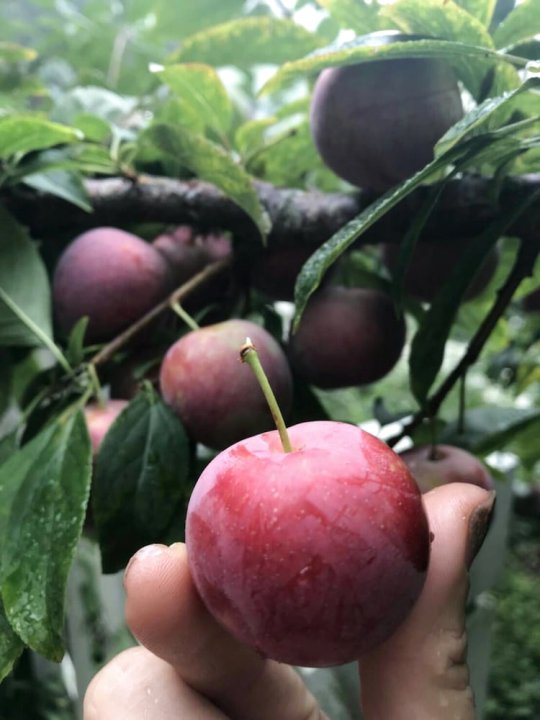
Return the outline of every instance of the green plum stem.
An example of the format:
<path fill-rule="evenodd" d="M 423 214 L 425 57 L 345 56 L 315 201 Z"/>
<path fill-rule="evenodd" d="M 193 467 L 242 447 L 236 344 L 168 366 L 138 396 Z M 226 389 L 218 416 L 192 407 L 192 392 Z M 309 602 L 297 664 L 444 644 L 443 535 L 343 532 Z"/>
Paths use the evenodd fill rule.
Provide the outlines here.
<path fill-rule="evenodd" d="M 179 302 L 175 301 L 170 304 L 171 309 L 182 319 L 191 330 L 199 330 L 200 327 L 190 314 L 185 310 Z"/>
<path fill-rule="evenodd" d="M 259 384 L 267 402 L 280 437 L 284 452 L 288 453 L 293 451 L 285 422 L 274 393 L 271 387 L 256 350 L 250 339 L 246 337 L 246 342 L 242 347 L 240 353 L 241 359 L 249 365 L 255 376 Z"/>

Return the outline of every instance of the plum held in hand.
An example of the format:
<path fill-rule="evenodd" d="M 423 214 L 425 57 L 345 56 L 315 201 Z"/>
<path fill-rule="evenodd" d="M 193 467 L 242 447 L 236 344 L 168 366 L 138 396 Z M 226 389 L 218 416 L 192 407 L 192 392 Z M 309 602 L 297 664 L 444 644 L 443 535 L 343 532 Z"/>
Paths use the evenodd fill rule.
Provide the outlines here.
<path fill-rule="evenodd" d="M 53 283 L 53 298 L 56 317 L 61 330 L 67 334 L 75 323 L 83 316 L 89 317 L 86 339 L 91 342 L 108 340 L 126 328 L 158 303 L 172 288 L 172 279 L 167 261 L 157 250 L 137 236 L 115 228 L 101 227 L 86 232 L 74 239 L 61 256 L 55 271 Z"/>
<path fill-rule="evenodd" d="M 418 171 L 433 159 L 433 147 L 443 134 L 462 117 L 463 111 L 460 93 L 452 67 L 442 60 L 423 58 L 409 58 L 377 61 L 324 70 L 316 83 L 311 106 L 311 127 L 314 141 L 323 160 L 339 177 L 355 185 L 383 192 Z"/>
<path fill-rule="evenodd" d="M 336 422 L 320 421 L 300 424 L 288 429 L 292 451 L 285 453 L 276 430 L 237 443 L 217 456 L 204 470 L 192 494 L 187 514 L 186 537 L 190 566 L 197 589 L 211 613 L 238 639 L 256 648 L 263 656 L 294 665 L 321 667 L 351 662 L 390 636 L 402 622 L 419 596 L 426 574 L 429 555 L 429 531 L 420 493 L 405 464 L 387 445 L 355 426 Z"/>

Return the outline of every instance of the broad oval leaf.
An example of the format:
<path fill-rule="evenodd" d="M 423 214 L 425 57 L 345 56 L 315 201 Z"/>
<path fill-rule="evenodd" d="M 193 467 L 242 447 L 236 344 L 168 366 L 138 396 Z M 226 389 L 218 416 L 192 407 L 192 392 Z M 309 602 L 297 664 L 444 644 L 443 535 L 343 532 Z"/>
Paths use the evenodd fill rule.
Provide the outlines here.
<path fill-rule="evenodd" d="M 98 532 L 104 572 L 114 572 L 124 567 L 133 553 L 143 545 L 163 541 L 183 499 L 187 498 L 187 482 L 190 465 L 190 448 L 183 426 L 169 408 L 152 391 L 148 390 L 137 396 L 113 423 L 102 444 L 98 458 L 93 489 L 93 513 Z"/>
<path fill-rule="evenodd" d="M 0 119 L 0 157 L 7 158 L 17 154 L 23 155 L 29 152 L 48 148 L 59 145 L 81 141 L 83 137 L 82 133 L 78 130 L 34 116 L 18 115 L 9 115 Z"/>
<path fill-rule="evenodd" d="M 384 23 L 380 21 L 378 3 L 367 4 L 364 0 L 316 0 L 317 4 L 327 11 L 341 27 L 354 30 L 358 34 L 366 34 L 378 30 L 387 29 Z"/>
<path fill-rule="evenodd" d="M 84 520 L 90 487 L 91 449 L 85 421 L 81 411 L 76 411 L 59 418 L 0 466 L 0 589 L 7 618 L 13 629 L 29 647 L 53 660 L 60 661 L 63 655 L 64 600 L 67 578 Z"/>
<path fill-rule="evenodd" d="M 497 28 L 494 34 L 494 40 L 496 47 L 501 48 L 510 47 L 531 39 L 540 33 L 540 3 L 536 0 L 525 0 L 517 5 L 505 19 Z"/>
<path fill-rule="evenodd" d="M 498 0 L 455 0 L 456 4 L 483 24 L 484 26 L 488 27 L 491 22 L 497 1 Z"/>
<path fill-rule="evenodd" d="M 155 71 L 158 76 L 178 97 L 180 114 L 177 122 L 182 125 L 182 118 L 181 114 L 185 106 L 190 117 L 194 115 L 199 119 L 200 126 L 213 129 L 220 137 L 226 139 L 223 144 L 227 145 L 226 137 L 231 125 L 233 113 L 233 107 L 227 92 L 216 71 L 208 65 L 194 63 L 171 65 Z"/>
<path fill-rule="evenodd" d="M 59 197 L 87 212 L 92 212 L 92 207 L 80 176 L 76 173 L 65 170 L 58 169 L 45 172 L 32 174 L 24 177 L 23 182 L 30 187 L 40 192 Z"/>
<path fill-rule="evenodd" d="M 266 236 L 270 229 L 270 220 L 260 201 L 249 175 L 223 148 L 201 136 L 194 133 L 185 128 L 157 123 L 141 134 L 139 142 L 142 147 L 146 144 L 153 146 L 166 158 L 170 157 L 180 164 L 194 173 L 201 179 L 213 183 L 247 213 L 253 220 L 260 231 L 262 236 Z"/>
<path fill-rule="evenodd" d="M 320 38 L 292 21 L 270 17 L 243 18 L 209 28 L 186 39 L 179 51 L 174 54 L 172 60 L 184 62 L 203 62 L 215 66 L 223 66 L 230 65 L 241 68 L 248 68 L 255 64 L 271 64 L 276 65 L 305 55 L 323 44 Z"/>

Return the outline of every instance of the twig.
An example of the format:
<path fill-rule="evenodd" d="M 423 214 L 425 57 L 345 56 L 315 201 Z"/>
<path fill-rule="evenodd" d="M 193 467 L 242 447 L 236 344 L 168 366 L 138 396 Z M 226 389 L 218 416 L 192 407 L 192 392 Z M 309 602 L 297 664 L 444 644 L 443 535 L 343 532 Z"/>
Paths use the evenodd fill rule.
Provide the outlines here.
<path fill-rule="evenodd" d="M 225 270 L 230 264 L 230 259 L 215 262 L 207 266 L 185 283 L 176 289 L 164 300 L 154 307 L 106 345 L 91 358 L 89 363 L 95 367 L 106 362 L 120 349 L 163 312 L 175 304 L 180 303 L 195 290 L 204 284 L 210 279 Z"/>
<path fill-rule="evenodd" d="M 416 413 L 411 420 L 399 434 L 387 440 L 388 446 L 393 447 L 402 439 L 407 436 L 427 418 L 434 417 L 447 396 L 471 365 L 475 363 L 500 318 L 504 313 L 518 287 L 525 277 L 532 275 L 535 261 L 540 251 L 540 236 L 536 236 L 535 242 L 522 241 L 513 266 L 505 282 L 498 292 L 494 303 L 475 334 L 470 341 L 464 354 L 460 360 L 428 401 L 423 409 Z"/>

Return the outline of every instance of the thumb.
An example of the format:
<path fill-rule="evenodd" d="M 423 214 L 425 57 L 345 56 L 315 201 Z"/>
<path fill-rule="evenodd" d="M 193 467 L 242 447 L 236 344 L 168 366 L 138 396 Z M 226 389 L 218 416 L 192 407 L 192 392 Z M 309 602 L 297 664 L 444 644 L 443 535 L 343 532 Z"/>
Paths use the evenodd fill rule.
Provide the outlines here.
<path fill-rule="evenodd" d="M 428 574 L 423 591 L 410 615 L 391 638 L 361 659 L 362 704 L 366 720 L 474 720 L 474 704 L 466 660 L 465 606 L 469 584 L 468 569 L 486 534 L 496 494 L 472 485 L 460 483 L 438 487 L 423 496 L 430 526 L 434 535 Z"/>

